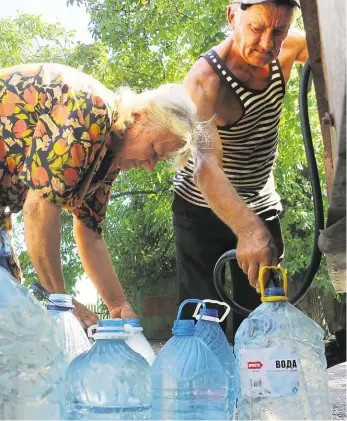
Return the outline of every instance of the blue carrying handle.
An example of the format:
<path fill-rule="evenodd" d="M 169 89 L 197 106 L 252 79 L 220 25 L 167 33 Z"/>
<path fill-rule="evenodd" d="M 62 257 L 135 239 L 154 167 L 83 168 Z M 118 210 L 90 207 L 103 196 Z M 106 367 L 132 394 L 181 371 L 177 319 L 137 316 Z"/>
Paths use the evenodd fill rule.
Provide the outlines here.
<path fill-rule="evenodd" d="M 177 317 L 175 321 L 175 324 L 178 324 L 177 323 L 180 319 L 183 308 L 186 304 L 191 303 L 199 304 L 202 306 L 203 310 L 203 312 L 206 308 L 206 303 L 203 301 L 199 299 L 185 299 L 180 305 L 178 310 Z M 199 322 L 200 324 L 201 318 L 197 321 L 196 325 L 198 325 Z"/>

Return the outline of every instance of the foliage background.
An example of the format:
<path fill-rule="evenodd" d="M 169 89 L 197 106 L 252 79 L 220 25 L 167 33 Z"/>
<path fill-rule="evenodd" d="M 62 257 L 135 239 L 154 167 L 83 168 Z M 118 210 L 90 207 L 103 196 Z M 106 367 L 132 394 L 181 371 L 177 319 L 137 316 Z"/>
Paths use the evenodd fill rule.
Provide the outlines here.
<path fill-rule="evenodd" d="M 40 61 L 60 62 L 80 69 L 94 76 L 111 89 L 126 84 L 138 91 L 147 88 L 152 88 L 166 82 L 179 82 L 199 55 L 223 40 L 228 31 L 226 26 L 225 3 L 220 0 L 146 0 L 69 0 L 68 3 L 84 4 L 91 16 L 90 30 L 95 41 L 88 45 L 74 41 L 74 31 L 68 31 L 60 24 L 47 24 L 38 16 L 20 14 L 15 18 L 0 19 L 1 68 L 21 63 Z M 134 170 L 120 175 L 113 188 L 113 195 L 109 206 L 105 235 L 112 259 L 126 292 L 130 297 L 133 290 L 175 271 L 175 258 L 170 206 L 172 198 L 171 183 L 173 173 L 169 164 L 162 163 L 150 174 L 140 170 Z M 299 281 L 309 261 L 313 235 L 313 206 L 300 125 L 298 105 L 298 85 L 300 68 L 294 70 L 287 89 L 280 129 L 280 143 L 278 160 L 275 172 L 277 187 L 283 199 L 284 209 L 282 225 L 286 248 L 285 266 L 294 280 Z M 75 283 L 84 274 L 73 243 L 70 214 L 64 212 L 62 228 L 62 264 L 69 293 L 75 293 Z M 19 214 L 16 232 L 18 250 L 26 284 L 30 283 L 36 278 L 24 246 L 22 221 Z M 324 179 L 323 158 L 323 149 L 315 102 L 312 94 L 310 109 L 316 152 L 322 183 Z M 326 266 L 324 262 L 314 284 L 320 294 L 331 294 L 332 288 L 327 275 Z M 325 188 L 323 184 L 323 196 L 326 204 Z"/>

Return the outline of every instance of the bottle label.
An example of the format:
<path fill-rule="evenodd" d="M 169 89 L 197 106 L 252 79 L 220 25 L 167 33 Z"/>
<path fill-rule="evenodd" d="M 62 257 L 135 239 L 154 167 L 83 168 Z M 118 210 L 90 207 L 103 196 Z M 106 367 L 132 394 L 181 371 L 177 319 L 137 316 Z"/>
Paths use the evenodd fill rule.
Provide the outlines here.
<path fill-rule="evenodd" d="M 277 397 L 292 396 L 297 393 L 299 385 L 299 378 L 298 359 L 296 354 L 294 354 L 290 348 L 271 347 L 262 349 L 244 349 L 240 351 L 240 357 L 239 361 L 240 375 L 241 391 L 244 396 L 255 397 Z"/>

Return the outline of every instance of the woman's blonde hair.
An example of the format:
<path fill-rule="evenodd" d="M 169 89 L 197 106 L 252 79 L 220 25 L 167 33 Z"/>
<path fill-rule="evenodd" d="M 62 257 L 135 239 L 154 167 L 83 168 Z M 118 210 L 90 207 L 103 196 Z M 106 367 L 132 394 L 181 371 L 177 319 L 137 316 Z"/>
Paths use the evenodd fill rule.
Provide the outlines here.
<path fill-rule="evenodd" d="M 175 157 L 175 168 L 182 168 L 187 162 L 192 152 L 196 150 L 196 138 L 199 127 L 196 118 L 196 107 L 189 95 L 188 91 L 180 84 L 166 84 L 152 90 L 148 90 L 138 94 L 133 91 L 128 87 L 119 88 L 117 92 L 116 111 L 116 120 L 113 125 L 113 129 L 124 134 L 128 125 L 134 123 L 134 113 L 142 113 L 145 117 L 143 124 L 143 130 L 165 130 L 177 136 L 182 140 L 183 146 L 171 155 Z"/>

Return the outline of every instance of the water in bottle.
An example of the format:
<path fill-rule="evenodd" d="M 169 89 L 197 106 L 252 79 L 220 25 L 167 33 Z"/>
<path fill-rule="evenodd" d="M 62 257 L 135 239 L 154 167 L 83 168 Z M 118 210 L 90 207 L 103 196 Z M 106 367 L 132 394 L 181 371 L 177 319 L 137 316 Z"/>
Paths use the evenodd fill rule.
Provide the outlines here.
<path fill-rule="evenodd" d="M 78 355 L 90 349 L 91 345 L 86 334 L 77 318 L 73 315 L 72 311 L 74 307 L 72 303 L 72 299 L 71 295 L 63 294 L 50 294 L 47 306 L 48 311 L 53 317 L 64 332 L 64 352 L 69 362 L 70 362 Z"/>
<path fill-rule="evenodd" d="M 174 335 L 165 345 L 154 360 L 151 370 L 152 382 L 152 418 L 156 420 L 223 420 L 230 419 L 230 404 L 228 390 L 229 379 L 225 370 L 214 353 L 195 334 L 194 320 L 180 320 L 182 309 L 187 303 L 201 303 L 205 309 L 206 304 L 199 300 L 186 300 L 180 306 L 177 319 L 172 330 Z"/>
<path fill-rule="evenodd" d="M 229 380 L 230 410 L 231 414 L 233 414 L 235 409 L 235 396 L 236 392 L 235 375 L 235 357 L 232 349 L 222 329 L 219 324 L 221 322 L 225 319 L 230 311 L 230 306 L 225 303 L 213 300 L 204 300 L 205 303 L 217 304 L 221 306 L 225 306 L 226 310 L 223 316 L 219 319 L 217 309 L 211 309 L 207 308 L 206 310 L 199 312 L 200 305 L 198 305 L 193 315 L 198 320 L 201 322 L 196 325 L 196 334 L 213 352 L 218 358 L 220 362 L 228 374 Z"/>
<path fill-rule="evenodd" d="M 66 382 L 69 419 L 98 420 L 143 420 L 151 418 L 151 400 L 150 367 L 146 360 L 126 344 L 126 340 L 133 334 L 131 326 L 127 325 L 127 330 L 124 329 L 124 321 L 120 319 L 112 320 L 99 320 L 97 326 L 91 326 L 90 331 L 96 328 L 96 332 L 92 336 L 96 341 L 91 349 L 75 358 L 68 369 Z"/>
<path fill-rule="evenodd" d="M 270 285 L 264 292 L 261 270 L 260 281 L 263 303 L 244 320 L 238 330 L 235 337 L 236 371 L 238 375 L 237 393 L 238 397 L 237 406 L 238 418 L 245 420 L 257 419 L 262 420 L 324 420 L 331 419 L 328 392 L 328 379 L 326 369 L 326 360 L 324 352 L 323 330 L 307 316 L 287 302 L 286 291 L 287 286 L 286 275 L 282 268 L 277 268 L 283 271 L 284 281 L 284 289 Z"/>
<path fill-rule="evenodd" d="M 134 335 L 127 339 L 126 342 L 130 348 L 131 348 L 136 352 L 143 356 L 151 366 L 155 358 L 155 354 L 150 344 L 142 332 L 143 332 L 139 319 L 123 319 L 125 324 L 125 330 L 128 324 L 133 328 Z"/>
<path fill-rule="evenodd" d="M 65 407 L 64 394 L 61 394 L 61 387 L 63 379 L 63 373 L 68 364 L 63 353 L 63 334 L 59 327 L 27 289 L 18 284 L 6 269 L 0 268 L 1 293 L 0 298 L 0 365 L 1 369 L 0 384 L 0 419 L 65 419 Z"/>

